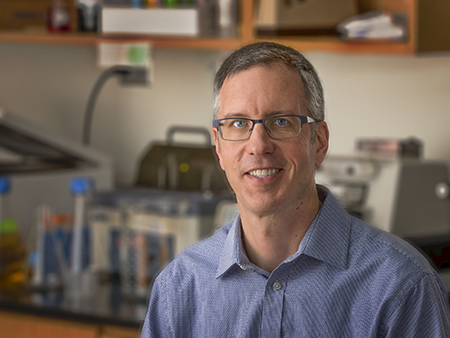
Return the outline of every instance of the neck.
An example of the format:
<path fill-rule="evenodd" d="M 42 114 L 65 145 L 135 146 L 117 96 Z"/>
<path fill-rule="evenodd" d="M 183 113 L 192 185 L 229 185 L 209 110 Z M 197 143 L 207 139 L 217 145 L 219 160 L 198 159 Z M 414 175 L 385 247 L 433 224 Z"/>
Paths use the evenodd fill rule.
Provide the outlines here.
<path fill-rule="evenodd" d="M 246 252 L 249 259 L 252 263 L 269 272 L 271 272 L 286 259 L 294 254 L 297 250 L 309 227 L 320 209 L 322 204 L 318 197 L 316 196 L 291 212 L 282 212 L 275 214 L 261 216 L 248 212 L 241 212 L 241 219 L 243 235 L 243 241 Z"/>

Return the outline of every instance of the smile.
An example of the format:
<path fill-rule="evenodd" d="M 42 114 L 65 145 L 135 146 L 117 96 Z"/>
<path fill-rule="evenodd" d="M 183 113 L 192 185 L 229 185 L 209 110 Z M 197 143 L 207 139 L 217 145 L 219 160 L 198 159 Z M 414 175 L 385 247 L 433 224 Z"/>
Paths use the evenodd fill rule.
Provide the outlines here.
<path fill-rule="evenodd" d="M 264 178 L 268 176 L 272 175 L 280 171 L 279 169 L 263 169 L 259 170 L 254 170 L 248 173 L 251 175 L 258 178 Z"/>

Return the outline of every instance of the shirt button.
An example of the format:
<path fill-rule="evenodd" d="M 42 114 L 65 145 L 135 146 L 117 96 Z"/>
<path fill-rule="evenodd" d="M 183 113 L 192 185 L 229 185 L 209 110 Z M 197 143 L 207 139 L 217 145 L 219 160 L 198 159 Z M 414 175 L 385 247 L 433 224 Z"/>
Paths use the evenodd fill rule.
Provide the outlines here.
<path fill-rule="evenodd" d="M 242 270 L 246 270 L 246 269 L 243 265 L 239 265 L 239 266 Z"/>
<path fill-rule="evenodd" d="M 277 282 L 276 281 L 273 285 L 273 289 L 274 291 L 278 291 L 281 290 L 282 286 L 281 283 Z"/>

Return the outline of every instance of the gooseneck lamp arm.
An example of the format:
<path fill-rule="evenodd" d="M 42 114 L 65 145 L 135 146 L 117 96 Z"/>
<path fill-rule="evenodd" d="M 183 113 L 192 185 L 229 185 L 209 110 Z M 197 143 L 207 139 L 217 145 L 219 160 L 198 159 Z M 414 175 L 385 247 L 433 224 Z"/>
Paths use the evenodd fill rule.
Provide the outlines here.
<path fill-rule="evenodd" d="M 82 141 L 83 145 L 88 146 L 90 143 L 90 139 L 92 120 L 95 104 L 99 94 L 104 85 L 109 78 L 116 75 L 120 76 L 120 83 L 124 85 L 148 85 L 148 72 L 146 67 L 126 66 L 117 65 L 109 68 L 102 72 L 94 84 L 89 96 L 85 111 L 83 126 L 83 130 Z"/>

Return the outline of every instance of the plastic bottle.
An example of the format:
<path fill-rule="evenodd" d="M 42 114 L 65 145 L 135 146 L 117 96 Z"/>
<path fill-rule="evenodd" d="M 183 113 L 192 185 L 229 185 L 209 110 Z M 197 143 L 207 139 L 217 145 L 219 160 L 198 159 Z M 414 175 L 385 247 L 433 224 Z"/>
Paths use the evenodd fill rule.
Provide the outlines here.
<path fill-rule="evenodd" d="M 218 0 L 198 0 L 199 20 L 200 34 L 204 37 L 214 37 L 218 36 L 219 30 L 219 6 Z"/>
<path fill-rule="evenodd" d="M 90 32 L 97 32 L 97 23 L 100 9 L 100 5 L 99 0 L 76 0 L 77 8 L 77 16 L 78 20 L 77 23 L 77 27 L 79 31 Z"/>
<path fill-rule="evenodd" d="M 67 0 L 52 0 L 52 3 L 48 11 L 47 16 L 47 28 L 49 32 L 58 32 L 71 31 L 72 29 L 71 19 L 70 12 Z"/>
<path fill-rule="evenodd" d="M 120 238 L 119 254 L 120 262 L 120 272 L 121 292 L 124 297 L 133 299 L 138 298 L 146 298 L 148 289 L 147 276 L 147 265 L 148 265 L 146 252 L 148 247 L 147 242 L 147 237 L 144 231 L 132 228 L 132 223 L 137 211 L 133 202 L 129 203 L 125 202 L 120 204 L 122 219 L 122 226 Z"/>
<path fill-rule="evenodd" d="M 219 0 L 219 24 L 220 36 L 229 38 L 236 37 L 237 31 L 237 4 L 236 0 Z"/>
<path fill-rule="evenodd" d="M 56 289 L 62 286 L 63 273 L 67 270 L 67 256 L 64 251 L 64 247 L 68 244 L 65 238 L 70 237 L 65 233 L 68 233 L 64 226 L 70 218 L 66 215 L 62 214 L 53 215 L 50 205 L 46 204 L 42 204 L 37 207 L 36 242 L 36 250 L 34 255 L 33 274 L 30 286 L 35 289 Z"/>
<path fill-rule="evenodd" d="M 12 214 L 9 198 L 9 194 L 11 186 L 10 181 L 8 177 L 0 177 L 0 289 L 11 288 L 19 286 L 26 281 L 27 277 L 26 260 L 26 249 L 22 241 L 17 224 Z"/>
<path fill-rule="evenodd" d="M 87 294 L 91 291 L 89 285 L 90 273 L 87 268 L 89 256 L 89 249 L 88 236 L 86 236 L 87 223 L 86 220 L 86 206 L 88 198 L 93 189 L 93 181 L 89 178 L 77 178 L 72 180 L 71 185 L 71 193 L 73 194 L 74 202 L 74 210 L 71 248 L 70 263 L 70 269 L 67 273 L 66 278 L 66 291 L 69 296 L 82 296 Z"/>
<path fill-rule="evenodd" d="M 31 283 L 33 287 L 43 287 L 45 283 L 45 273 L 44 269 L 45 263 L 45 238 L 46 226 L 45 226 L 50 214 L 50 210 L 48 205 L 43 205 L 38 208 L 37 214 L 36 235 L 36 245 L 35 260 L 33 270 L 33 274 L 32 278 Z"/>

